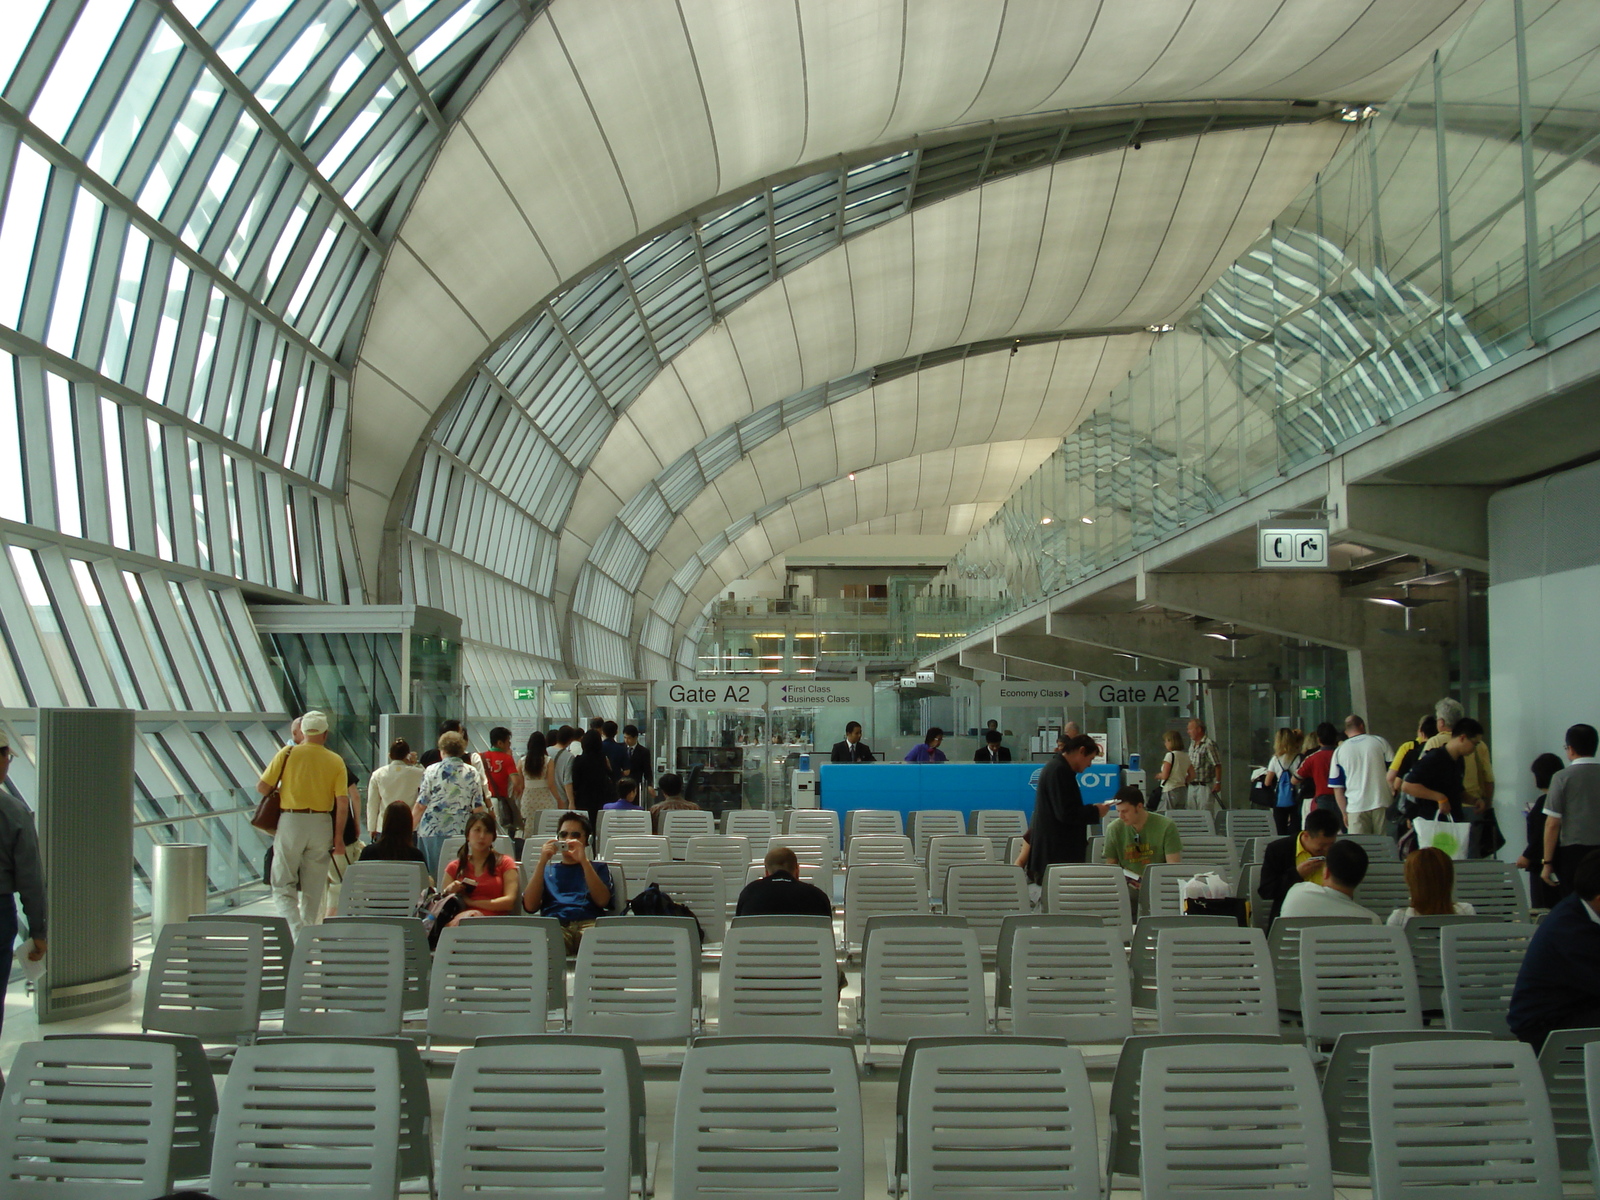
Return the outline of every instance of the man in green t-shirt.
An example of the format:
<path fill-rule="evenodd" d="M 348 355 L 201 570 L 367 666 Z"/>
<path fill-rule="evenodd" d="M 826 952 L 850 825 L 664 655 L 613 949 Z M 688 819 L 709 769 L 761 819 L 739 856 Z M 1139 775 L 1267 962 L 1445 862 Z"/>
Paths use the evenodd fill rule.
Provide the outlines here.
<path fill-rule="evenodd" d="M 1153 863 L 1177 863 L 1181 862 L 1182 842 L 1177 826 L 1168 817 L 1147 811 L 1144 795 L 1137 786 L 1127 785 L 1118 790 L 1114 799 L 1118 820 L 1107 829 L 1103 851 L 1105 862 L 1123 868 L 1131 892 L 1136 897 L 1144 869 Z"/>

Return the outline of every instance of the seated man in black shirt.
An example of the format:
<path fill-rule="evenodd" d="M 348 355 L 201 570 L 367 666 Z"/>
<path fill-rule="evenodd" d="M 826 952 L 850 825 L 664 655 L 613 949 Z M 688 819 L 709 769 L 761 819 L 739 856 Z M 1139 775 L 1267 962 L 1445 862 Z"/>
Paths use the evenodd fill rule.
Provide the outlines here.
<path fill-rule="evenodd" d="M 765 875 L 745 886 L 737 901 L 735 916 L 780 915 L 806 915 L 833 918 L 832 898 L 820 888 L 799 879 L 799 863 L 793 851 L 782 845 L 769 850 L 764 860 Z"/>

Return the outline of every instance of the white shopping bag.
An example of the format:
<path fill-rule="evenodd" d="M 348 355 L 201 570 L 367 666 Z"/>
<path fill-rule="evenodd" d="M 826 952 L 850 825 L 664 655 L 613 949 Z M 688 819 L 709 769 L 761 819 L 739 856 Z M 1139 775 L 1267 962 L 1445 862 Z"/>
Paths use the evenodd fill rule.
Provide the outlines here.
<path fill-rule="evenodd" d="M 1180 888 L 1181 899 L 1185 901 L 1192 899 L 1219 899 L 1230 898 L 1233 894 L 1232 889 L 1225 878 L 1214 872 L 1203 872 L 1183 882 Z"/>
<path fill-rule="evenodd" d="M 1470 826 L 1469 822 L 1457 822 L 1423 818 L 1414 818 L 1412 824 L 1416 836 L 1418 849 L 1431 847 L 1440 849 L 1454 859 L 1461 860 L 1467 858 L 1467 848 Z"/>

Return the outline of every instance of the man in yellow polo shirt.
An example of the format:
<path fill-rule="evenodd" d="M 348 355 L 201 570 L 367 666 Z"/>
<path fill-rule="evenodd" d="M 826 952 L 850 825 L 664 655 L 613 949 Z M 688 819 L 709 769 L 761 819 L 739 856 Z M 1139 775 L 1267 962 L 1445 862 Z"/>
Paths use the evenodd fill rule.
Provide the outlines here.
<path fill-rule="evenodd" d="M 343 833 L 348 808 L 347 773 L 343 758 L 325 746 L 330 722 L 323 712 L 312 710 L 300 719 L 303 743 L 281 749 L 264 771 L 256 788 L 262 796 L 279 786 L 282 813 L 275 838 L 271 885 L 275 903 L 296 936 L 304 925 L 321 924 L 332 854 L 343 854 Z"/>

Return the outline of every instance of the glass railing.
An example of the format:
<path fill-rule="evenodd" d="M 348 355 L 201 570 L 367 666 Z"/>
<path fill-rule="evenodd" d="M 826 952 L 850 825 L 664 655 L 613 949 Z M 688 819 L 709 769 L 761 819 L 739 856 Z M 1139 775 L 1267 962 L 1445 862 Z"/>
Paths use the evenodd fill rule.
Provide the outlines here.
<path fill-rule="evenodd" d="M 915 634 L 973 633 L 994 620 L 1121 562 L 1369 431 L 1600 311 L 1600 95 L 1590 84 L 1600 63 L 1600 4 L 1559 0 L 1527 18 L 1514 0 L 1489 0 L 1381 113 L 1355 114 L 1363 126 L 1307 191 L 1212 285 L 1111 397 L 1080 424 L 929 586 L 927 598 L 949 609 L 915 614 Z"/>

